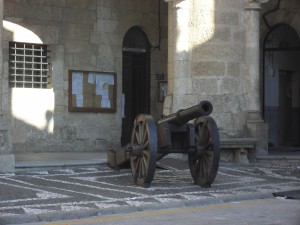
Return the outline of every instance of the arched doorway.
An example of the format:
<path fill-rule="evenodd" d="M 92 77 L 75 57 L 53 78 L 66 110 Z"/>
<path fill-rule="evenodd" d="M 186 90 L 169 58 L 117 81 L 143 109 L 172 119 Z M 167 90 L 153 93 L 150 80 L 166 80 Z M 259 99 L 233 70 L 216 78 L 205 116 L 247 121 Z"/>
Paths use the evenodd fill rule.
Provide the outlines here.
<path fill-rule="evenodd" d="M 150 63 L 150 49 L 148 39 L 145 33 L 140 29 L 136 27 L 130 28 L 125 35 L 123 42 L 123 61 L 122 68 L 123 72 L 122 77 L 122 107 L 123 111 L 122 120 L 122 127 L 121 146 L 124 146 L 130 142 L 131 132 L 134 120 L 137 115 L 141 113 L 150 113 L 150 71 L 149 67 Z"/>
<path fill-rule="evenodd" d="M 296 31 L 288 25 L 284 24 L 280 24 L 272 28 L 267 35 L 264 42 L 264 117 L 269 127 L 269 149 L 273 148 L 282 150 L 295 148 L 299 148 L 300 144 L 300 72 L 300 40 Z"/>

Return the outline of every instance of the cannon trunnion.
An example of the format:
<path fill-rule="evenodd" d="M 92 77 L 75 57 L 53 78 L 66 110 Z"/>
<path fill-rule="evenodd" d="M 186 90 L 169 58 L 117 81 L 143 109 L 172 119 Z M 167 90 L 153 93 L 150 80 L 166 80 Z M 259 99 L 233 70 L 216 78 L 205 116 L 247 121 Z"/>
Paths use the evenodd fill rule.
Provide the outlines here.
<path fill-rule="evenodd" d="M 132 176 L 135 184 L 145 187 L 149 187 L 154 177 L 156 165 L 156 161 L 170 153 L 184 153 L 188 154 L 188 159 L 190 171 L 195 184 L 205 187 L 210 187 L 214 180 L 218 171 L 220 155 L 220 141 L 217 126 L 214 120 L 209 116 L 213 109 L 212 104 L 208 101 L 201 101 L 199 104 L 187 109 L 181 110 L 168 116 L 162 118 L 155 123 L 151 115 L 141 114 L 136 117 L 133 127 L 130 146 L 127 150 L 130 152 L 130 161 Z M 194 123 L 188 123 L 194 119 Z"/>

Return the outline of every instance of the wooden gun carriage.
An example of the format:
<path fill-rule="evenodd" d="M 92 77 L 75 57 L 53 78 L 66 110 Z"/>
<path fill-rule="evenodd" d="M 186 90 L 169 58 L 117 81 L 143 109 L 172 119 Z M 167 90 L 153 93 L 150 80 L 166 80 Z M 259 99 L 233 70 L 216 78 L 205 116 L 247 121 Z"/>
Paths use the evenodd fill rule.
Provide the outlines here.
<path fill-rule="evenodd" d="M 125 150 L 129 152 L 131 169 L 133 179 L 136 185 L 145 187 L 149 187 L 154 177 L 157 161 L 170 153 L 184 153 L 188 154 L 188 161 L 191 174 L 195 184 L 205 187 L 210 187 L 214 180 L 218 171 L 220 155 L 220 141 L 217 126 L 214 120 L 209 116 L 213 109 L 212 104 L 208 101 L 201 101 L 199 104 L 187 109 L 180 110 L 173 114 L 162 118 L 155 123 L 151 115 L 141 114 L 136 117 L 133 127 L 130 146 Z M 193 124 L 188 122 L 194 120 Z"/>

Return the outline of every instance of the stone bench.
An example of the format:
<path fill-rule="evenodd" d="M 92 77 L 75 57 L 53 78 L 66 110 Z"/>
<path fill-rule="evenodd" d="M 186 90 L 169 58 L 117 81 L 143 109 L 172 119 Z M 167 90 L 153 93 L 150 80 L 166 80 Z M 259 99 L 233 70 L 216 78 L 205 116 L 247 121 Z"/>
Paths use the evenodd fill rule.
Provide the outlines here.
<path fill-rule="evenodd" d="M 254 161 L 255 155 L 255 149 L 257 141 L 257 139 L 255 138 L 221 138 L 220 140 L 221 154 L 221 160 L 228 161 L 232 161 L 244 164 L 249 164 L 249 159 Z"/>

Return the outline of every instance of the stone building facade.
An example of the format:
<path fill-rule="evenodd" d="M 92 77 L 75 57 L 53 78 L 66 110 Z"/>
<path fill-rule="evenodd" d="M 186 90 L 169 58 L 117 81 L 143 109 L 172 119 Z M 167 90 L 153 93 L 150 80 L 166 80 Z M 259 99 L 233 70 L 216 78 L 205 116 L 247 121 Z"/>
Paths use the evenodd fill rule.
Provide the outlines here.
<path fill-rule="evenodd" d="M 300 3 L 296 0 L 278 0 L 279 4 L 274 4 L 275 0 L 270 1 L 262 0 L 156 0 L 91 0 L 87 1 L 75 0 L 0 0 L 0 17 L 3 22 L 1 36 L 0 67 L 1 74 L 0 137 L 1 171 L 10 171 L 14 169 L 14 155 L 20 153 L 105 151 L 119 148 L 126 143 L 130 118 L 138 113 L 151 113 L 156 120 L 163 114 L 167 115 L 180 109 L 194 105 L 203 100 L 210 100 L 215 108 L 212 115 L 217 122 L 221 138 L 239 138 L 252 137 L 257 139 L 255 154 L 267 154 L 269 138 L 267 119 L 271 126 L 276 126 L 276 113 L 266 115 L 275 100 L 266 100 L 270 90 L 265 81 L 269 79 L 264 71 L 270 64 L 270 58 L 266 59 L 265 42 L 272 27 L 283 23 L 289 25 L 296 33 L 299 40 L 300 24 Z M 116 106 L 114 112 L 73 112 L 69 110 L 70 100 L 70 70 L 112 73 L 117 76 L 114 83 L 116 92 L 115 99 Z M 33 43 L 47 46 L 47 55 L 49 62 L 48 88 L 20 88 L 11 86 L 11 46 L 15 43 Z M 294 85 L 292 91 L 293 98 L 291 108 L 293 112 L 295 124 L 299 121 L 299 69 L 295 63 L 292 68 Z M 136 76 L 145 76 L 140 82 L 128 81 L 127 73 L 136 74 L 129 79 L 138 80 Z M 167 83 L 168 93 L 160 92 L 159 85 Z M 295 125 L 294 130 L 291 135 L 296 137 L 299 133 L 299 126 Z M 139 109 L 141 102 L 149 102 Z M 300 49 L 296 42 L 295 52 Z M 282 68 L 273 66 L 278 72 Z M 136 110 L 128 109 L 128 104 Z M 141 92 L 132 91 L 141 88 Z M 277 140 L 277 134 L 271 133 Z"/>

